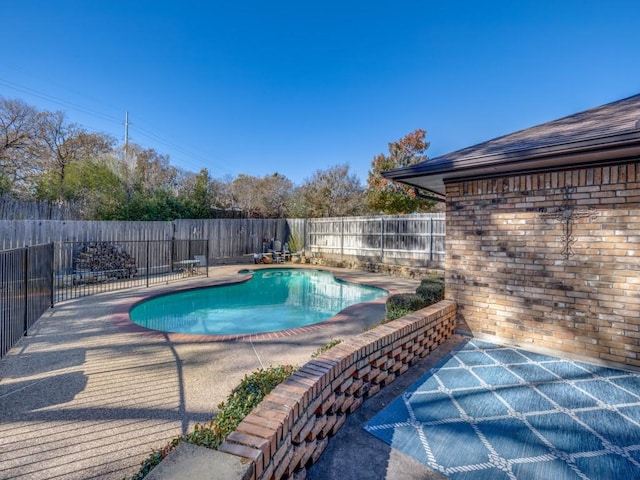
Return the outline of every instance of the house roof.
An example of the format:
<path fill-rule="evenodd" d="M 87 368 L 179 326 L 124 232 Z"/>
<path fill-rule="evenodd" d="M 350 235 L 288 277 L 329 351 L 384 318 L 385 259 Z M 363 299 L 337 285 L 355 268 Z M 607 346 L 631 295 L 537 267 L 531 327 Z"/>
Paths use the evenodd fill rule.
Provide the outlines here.
<path fill-rule="evenodd" d="M 464 179 L 485 178 L 527 172 L 560 170 L 585 165 L 613 163 L 640 157 L 640 94 L 546 123 L 500 137 L 403 168 L 382 172 L 386 178 L 417 187 L 430 192 L 437 197 L 443 197 L 445 193 L 445 183 Z"/>

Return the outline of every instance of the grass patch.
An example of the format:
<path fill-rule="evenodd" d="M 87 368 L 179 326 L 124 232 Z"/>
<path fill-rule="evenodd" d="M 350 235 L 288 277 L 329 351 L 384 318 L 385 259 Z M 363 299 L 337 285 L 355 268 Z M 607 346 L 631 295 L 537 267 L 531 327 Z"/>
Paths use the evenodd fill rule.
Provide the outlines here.
<path fill-rule="evenodd" d="M 315 352 L 311 354 L 311 358 L 315 358 L 321 354 L 322 353 L 343 342 L 343 340 L 341 339 L 332 339 L 332 340 L 323 346 L 318 348 Z"/>

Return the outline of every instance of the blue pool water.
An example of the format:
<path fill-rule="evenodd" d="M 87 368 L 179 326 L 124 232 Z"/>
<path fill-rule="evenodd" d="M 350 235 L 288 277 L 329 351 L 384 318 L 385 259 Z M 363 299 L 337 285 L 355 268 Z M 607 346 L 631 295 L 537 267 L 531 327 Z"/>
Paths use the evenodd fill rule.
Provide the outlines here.
<path fill-rule="evenodd" d="M 252 279 L 242 283 L 196 289 L 156 297 L 135 306 L 130 312 L 130 317 L 133 322 L 146 328 L 167 332 L 220 335 L 271 332 L 319 323 L 333 316 L 351 305 L 374 300 L 387 295 L 386 291 L 379 288 L 359 285 L 338 280 L 329 272 L 299 269 L 269 269 L 252 271 Z"/>

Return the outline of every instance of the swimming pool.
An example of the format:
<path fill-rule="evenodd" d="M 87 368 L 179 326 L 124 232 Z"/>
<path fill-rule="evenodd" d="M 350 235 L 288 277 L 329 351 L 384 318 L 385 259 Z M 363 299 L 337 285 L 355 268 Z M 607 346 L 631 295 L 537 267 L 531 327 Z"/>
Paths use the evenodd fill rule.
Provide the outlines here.
<path fill-rule="evenodd" d="M 337 279 L 329 272 L 319 270 L 275 268 L 245 272 L 253 274 L 247 282 L 194 289 L 155 297 L 137 304 L 130 312 L 130 319 L 135 323 L 146 328 L 165 332 L 213 335 L 233 335 L 279 331 L 319 323 L 335 315 L 349 306 L 378 299 L 388 294 L 383 289 L 346 282 Z"/>

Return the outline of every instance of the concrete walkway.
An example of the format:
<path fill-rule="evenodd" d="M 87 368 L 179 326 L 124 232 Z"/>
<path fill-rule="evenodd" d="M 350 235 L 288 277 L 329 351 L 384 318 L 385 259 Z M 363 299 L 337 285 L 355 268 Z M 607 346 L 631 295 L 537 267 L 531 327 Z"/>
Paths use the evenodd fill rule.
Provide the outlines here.
<path fill-rule="evenodd" d="M 459 335 L 455 335 L 447 341 L 374 396 L 366 400 L 361 407 L 348 417 L 344 425 L 330 441 L 318 462 L 309 469 L 306 480 L 343 480 L 347 479 L 368 480 L 446 480 L 446 477 L 387 444 L 365 431 L 363 427 L 380 411 L 386 407 L 466 338 Z"/>
<path fill-rule="evenodd" d="M 210 420 L 219 405 L 243 376 L 263 366 L 283 364 L 303 365 L 316 349 L 331 340 L 361 333 L 366 326 L 384 318 L 384 302 L 380 301 L 351 308 L 337 321 L 326 322 L 317 328 L 290 336 L 258 337 L 228 342 L 210 341 L 203 338 L 143 331 L 129 322 L 127 312 L 132 304 L 147 296 L 184 287 L 222 283 L 240 278 L 237 272 L 243 266 L 210 267 L 210 278 L 190 279 L 164 286 L 108 293 L 62 303 L 46 313 L 0 363 L 0 478 L 42 479 L 47 478 L 81 479 L 98 478 L 120 479 L 136 473 L 142 460 L 155 448 L 165 445 L 170 439 L 188 431 L 196 423 Z M 415 291 L 417 281 L 344 270 L 334 270 L 344 280 L 360 281 L 398 291 Z M 387 453 L 389 448 L 375 440 Z"/>

